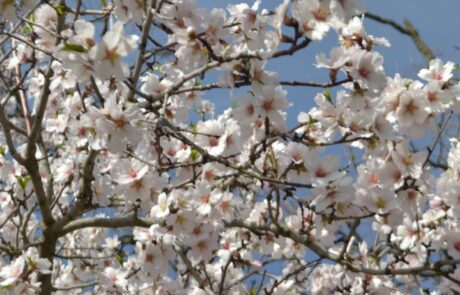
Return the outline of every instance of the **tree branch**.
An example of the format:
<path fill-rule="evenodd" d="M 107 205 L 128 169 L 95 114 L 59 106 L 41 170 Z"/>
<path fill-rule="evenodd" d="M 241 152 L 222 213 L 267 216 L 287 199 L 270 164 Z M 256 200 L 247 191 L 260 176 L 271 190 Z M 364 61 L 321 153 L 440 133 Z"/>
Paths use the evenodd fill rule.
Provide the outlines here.
<path fill-rule="evenodd" d="M 417 31 L 409 20 L 405 19 L 404 22 L 405 27 L 404 27 L 393 20 L 379 16 L 368 11 L 365 15 L 369 18 L 380 23 L 388 25 L 392 27 L 401 33 L 410 37 L 420 53 L 422 54 L 427 65 L 431 60 L 435 59 L 435 56 L 427 44 L 422 40 Z"/>
<path fill-rule="evenodd" d="M 113 217 L 103 218 L 99 217 L 79 219 L 70 222 L 66 225 L 59 231 L 59 235 L 62 236 L 72 232 L 76 230 L 90 227 L 111 228 L 136 227 L 149 227 L 154 223 L 146 219 L 139 217 L 135 214 L 129 214 L 131 215 L 120 217 Z"/>

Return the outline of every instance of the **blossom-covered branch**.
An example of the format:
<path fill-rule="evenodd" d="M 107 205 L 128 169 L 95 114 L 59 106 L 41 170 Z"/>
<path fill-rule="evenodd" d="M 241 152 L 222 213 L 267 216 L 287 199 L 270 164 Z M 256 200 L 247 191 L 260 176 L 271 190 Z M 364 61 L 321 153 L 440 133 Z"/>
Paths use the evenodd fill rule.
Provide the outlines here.
<path fill-rule="evenodd" d="M 232 4 L 224 8 L 202 9 L 195 0 L 103 1 L 0 1 L 0 202 L 0 292 L 10 294 L 261 294 L 409 294 L 414 292 L 458 294 L 460 277 L 460 146 L 454 125 L 460 109 L 460 85 L 455 78 L 455 63 L 438 60 L 408 21 L 404 25 L 368 12 L 357 0 L 305 0 Z M 391 46 L 388 40 L 368 34 L 362 22 L 369 17 L 411 37 L 428 62 L 414 80 L 386 73 L 380 46 Z M 315 68 L 329 78 L 304 78 L 271 70 L 289 58 L 312 73 Z M 329 34 L 338 39 L 328 54 L 319 52 L 310 68 L 303 58 Z M 293 104 L 293 90 L 303 94 L 302 104 Z"/>

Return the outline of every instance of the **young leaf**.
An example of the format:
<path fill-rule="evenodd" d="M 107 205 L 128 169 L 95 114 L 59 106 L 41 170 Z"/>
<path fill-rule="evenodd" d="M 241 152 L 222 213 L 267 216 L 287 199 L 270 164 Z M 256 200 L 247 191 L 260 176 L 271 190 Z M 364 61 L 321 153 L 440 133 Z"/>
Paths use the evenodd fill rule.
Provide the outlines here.
<path fill-rule="evenodd" d="M 77 52 L 82 53 L 87 52 L 87 49 L 85 48 L 81 45 L 77 44 L 65 43 L 63 48 L 62 50 L 69 52 Z"/>
<path fill-rule="evenodd" d="M 323 93 L 323 94 L 328 102 L 332 104 L 334 104 L 332 98 L 330 91 L 329 87 L 328 89 L 327 87 L 326 89 Z"/>

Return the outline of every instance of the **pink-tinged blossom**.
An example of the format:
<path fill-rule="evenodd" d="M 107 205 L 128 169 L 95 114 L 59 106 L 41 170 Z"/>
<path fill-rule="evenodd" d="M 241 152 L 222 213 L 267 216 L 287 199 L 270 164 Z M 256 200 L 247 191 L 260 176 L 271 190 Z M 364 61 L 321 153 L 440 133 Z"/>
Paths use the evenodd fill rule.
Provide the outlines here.
<path fill-rule="evenodd" d="M 69 39 L 73 42 L 77 42 L 77 44 L 80 44 L 86 47 L 86 48 L 90 48 L 95 45 L 94 36 L 95 32 L 95 28 L 93 24 L 92 23 L 85 20 L 80 19 L 76 21 L 75 21 L 74 25 L 75 35 Z"/>
<path fill-rule="evenodd" d="M 327 265 L 323 264 L 318 267 L 314 269 L 314 270 L 311 274 L 308 279 L 308 286 L 310 291 L 315 295 L 322 295 L 329 294 L 333 293 L 337 286 L 338 282 L 343 275 L 340 265 Z"/>
<path fill-rule="evenodd" d="M 164 114 L 166 118 L 174 123 L 174 124 L 179 125 L 184 122 L 188 118 L 189 110 L 185 104 L 185 102 L 178 96 L 173 96 L 168 98 L 169 102 L 164 110 Z M 163 110 L 161 112 L 163 115 Z"/>
<path fill-rule="evenodd" d="M 444 174 L 438 181 L 437 186 L 437 192 L 441 198 L 439 201 L 443 201 L 439 207 L 445 206 L 445 205 L 449 206 L 451 211 L 456 218 L 460 218 L 460 183 L 456 180 L 451 179 L 448 175 Z"/>
<path fill-rule="evenodd" d="M 329 155 L 325 157 L 321 158 L 317 155 L 313 154 L 309 154 L 304 159 L 304 163 L 308 171 L 309 171 L 311 184 L 315 187 L 325 187 L 331 182 L 341 178 L 344 174 L 343 172 L 339 172 L 340 158 L 335 155 Z"/>
<path fill-rule="evenodd" d="M 205 183 L 214 183 L 217 177 L 218 178 L 222 177 L 228 169 L 223 165 L 218 163 L 207 163 L 203 165 L 201 173 L 201 180 Z"/>
<path fill-rule="evenodd" d="M 79 79 L 79 82 L 85 82 L 89 80 L 93 72 L 95 66 L 93 60 L 86 54 L 78 54 L 68 53 L 64 66 L 69 69 L 72 76 Z"/>
<path fill-rule="evenodd" d="M 50 89 L 54 91 L 61 90 L 69 89 L 74 87 L 76 83 L 76 78 L 70 75 L 68 70 L 64 69 L 61 63 L 55 61 L 52 63 L 52 67 L 54 74 L 50 87 Z"/>
<path fill-rule="evenodd" d="M 97 203 L 101 206 L 108 206 L 110 203 L 110 198 L 113 193 L 113 189 L 112 184 L 108 175 L 102 175 L 101 177 L 97 177 L 93 182 L 91 186 L 92 187 L 93 195 L 93 203 Z"/>
<path fill-rule="evenodd" d="M 220 191 L 217 189 L 211 190 L 206 182 L 197 182 L 195 189 L 190 192 L 190 199 L 192 199 L 194 203 L 194 207 L 193 210 L 202 216 L 209 216 L 212 210 L 215 206 L 220 196 Z"/>
<path fill-rule="evenodd" d="M 26 63 L 30 61 L 31 61 L 32 56 L 33 52 L 32 48 L 24 44 L 21 43 L 16 45 L 16 51 L 14 55 L 9 60 L 7 67 L 9 70 L 13 69 L 18 65 Z"/>
<path fill-rule="evenodd" d="M 418 76 L 422 79 L 428 81 L 445 82 L 452 78 L 455 65 L 453 62 L 448 62 L 444 64 L 440 59 L 435 59 L 430 61 L 428 69 L 423 69 L 419 71 Z"/>
<path fill-rule="evenodd" d="M 432 112 L 436 113 L 440 113 L 446 110 L 451 104 L 454 100 L 454 97 L 449 89 L 442 89 L 442 84 L 432 81 L 431 81 L 423 88 L 428 104 L 428 109 Z"/>
<path fill-rule="evenodd" d="M 252 28 L 257 25 L 260 20 L 257 15 L 257 11 L 261 2 L 260 0 L 256 0 L 250 8 L 248 4 L 244 3 L 233 5 L 229 5 L 228 10 L 231 14 L 239 20 L 241 20 L 241 24 L 244 33 L 249 33 Z"/>
<path fill-rule="evenodd" d="M 51 263 L 48 259 L 42 258 L 41 259 L 38 251 L 37 248 L 32 247 L 27 250 L 27 252 L 23 253 L 26 259 L 29 271 L 37 271 L 43 274 L 50 274 L 52 271 L 52 265 Z"/>
<path fill-rule="evenodd" d="M 262 18 L 258 13 L 259 6 L 261 2 L 260 0 L 256 0 L 251 7 L 247 3 L 242 3 L 234 5 L 230 4 L 227 9 L 232 17 L 239 25 L 233 28 L 232 33 L 236 35 L 236 41 L 245 40 L 245 44 L 240 44 L 240 47 L 247 47 L 251 50 L 257 50 L 264 48 L 265 36 L 265 24 Z"/>
<path fill-rule="evenodd" d="M 445 238 L 444 238 L 447 245 L 447 251 L 450 256 L 454 259 L 460 259 L 460 232 L 458 229 L 454 229 L 446 232 Z"/>
<path fill-rule="evenodd" d="M 38 25 L 35 29 L 37 34 L 40 38 L 37 42 L 40 47 L 46 50 L 51 51 L 54 49 L 56 41 L 56 36 L 51 33 L 56 32 L 58 19 L 58 14 L 54 8 L 47 4 L 42 4 L 36 11 L 35 15 L 35 19 Z"/>
<path fill-rule="evenodd" d="M 177 43 L 177 50 L 175 51 L 175 55 L 178 60 L 178 64 L 180 68 L 186 71 L 190 71 L 197 67 L 204 65 L 207 61 L 208 55 L 204 46 L 198 38 L 200 30 L 198 26 L 192 23 L 189 19 L 185 19 L 184 27 L 177 28 L 175 34 L 170 38 L 169 42 L 173 42 Z"/>
<path fill-rule="evenodd" d="M 94 69 L 96 74 L 100 79 L 105 80 L 110 79 L 113 75 L 117 80 L 121 81 L 129 75 L 129 69 L 126 63 L 124 63 L 122 59 L 135 49 L 138 38 L 136 35 L 125 36 L 123 33 L 123 23 L 117 22 L 111 29 L 111 30 L 104 35 L 101 42 L 91 49 L 90 56 L 94 59 L 95 63 Z"/>
<path fill-rule="evenodd" d="M 239 206 L 243 206 L 245 204 L 239 199 L 234 197 L 233 193 L 229 191 L 225 191 L 220 194 L 220 196 L 213 195 L 213 196 L 216 200 L 215 211 L 216 209 L 219 213 L 222 219 L 229 221 L 233 217 L 235 210 L 237 210 Z"/>
<path fill-rule="evenodd" d="M 460 179 L 460 148 L 459 139 L 455 138 L 451 138 L 450 140 L 451 146 L 447 158 L 447 162 L 449 169 L 452 173 L 452 177 L 457 180 L 458 179 Z"/>
<path fill-rule="evenodd" d="M 125 271 L 111 267 L 106 267 L 103 272 L 99 274 L 99 278 L 102 284 L 106 286 L 109 290 L 123 290 L 126 286 L 128 282 L 125 277 L 127 275 Z"/>
<path fill-rule="evenodd" d="M 144 6 L 145 1 L 137 0 L 114 0 L 114 13 L 117 18 L 121 21 L 126 22 L 131 20 L 137 24 L 142 25 L 144 14 L 145 7 Z"/>
<path fill-rule="evenodd" d="M 346 22 L 354 16 L 363 14 L 366 10 L 366 7 L 361 3 L 356 0 L 331 0 L 330 3 L 330 7 L 331 13 L 343 22 Z"/>
<path fill-rule="evenodd" d="M 97 42 L 94 40 L 95 28 L 93 24 L 84 20 L 77 20 L 74 24 L 75 35 L 72 30 L 68 30 L 68 39 L 67 44 L 70 44 L 83 47 L 83 52 L 71 51 L 62 51 L 63 67 L 64 69 L 69 70 L 74 79 L 78 79 L 78 81 L 82 83 L 88 81 L 93 72 L 94 62 L 93 58 L 89 56 L 88 52 Z"/>
<path fill-rule="evenodd" d="M 331 26 L 331 17 L 329 5 L 330 1 L 308 0 L 300 0 L 292 3 L 292 14 L 299 24 L 299 32 L 309 38 L 313 40 L 321 40 L 329 30 Z"/>
<path fill-rule="evenodd" d="M 75 162 L 75 158 L 71 157 L 70 157 L 66 159 L 61 159 L 61 161 L 56 161 L 54 162 L 55 166 L 53 167 L 57 173 L 55 174 L 55 178 L 54 180 L 58 183 L 63 184 L 67 182 L 72 180 L 76 175 L 77 169 L 78 168 Z"/>
<path fill-rule="evenodd" d="M 240 126 L 237 121 L 232 118 L 229 118 L 226 116 L 219 117 L 219 121 L 223 122 L 225 130 L 225 133 L 218 139 L 225 144 L 225 149 L 222 155 L 227 156 L 237 155 L 241 151 L 241 147 L 243 143 L 241 136 L 241 130 Z"/>
<path fill-rule="evenodd" d="M 337 212 L 336 214 L 341 215 L 347 212 L 340 212 L 346 209 L 344 207 L 348 202 L 352 202 L 354 193 L 353 187 L 351 185 L 351 178 L 347 177 L 342 179 L 333 181 L 326 186 L 328 187 L 319 187 L 312 190 L 313 194 L 315 197 L 311 204 L 314 206 L 315 210 L 321 211 L 326 210 L 327 207 L 334 205 Z"/>
<path fill-rule="evenodd" d="M 300 143 L 291 142 L 287 145 L 286 150 L 287 155 L 291 160 L 292 162 L 296 164 L 300 164 L 304 162 L 304 160 L 308 159 L 310 155 L 310 152 L 308 148 Z"/>
<path fill-rule="evenodd" d="M 254 96 L 250 94 L 246 94 L 246 95 L 238 97 L 236 101 L 236 107 L 232 111 L 232 117 L 242 126 L 248 126 L 255 122 L 259 115 L 257 111 L 256 100 Z"/>
<path fill-rule="evenodd" d="M 166 183 L 166 175 L 158 176 L 149 170 L 149 167 L 142 163 L 138 162 L 131 163 L 127 160 L 121 160 L 116 162 L 113 168 L 114 178 L 118 185 L 119 192 L 123 193 L 128 200 L 132 202 L 141 201 L 141 205 L 143 209 L 147 209 L 153 195 L 162 190 Z"/>
<path fill-rule="evenodd" d="M 185 21 L 191 21 L 194 25 L 199 26 L 202 20 L 202 16 L 206 14 L 205 10 L 197 6 L 195 0 L 176 0 L 171 3 L 166 3 L 162 7 L 161 11 L 163 15 L 173 20 L 173 25 L 176 27 L 185 27 Z"/>
<path fill-rule="evenodd" d="M 406 189 L 408 190 L 403 190 L 398 192 L 397 195 L 397 200 L 400 208 L 406 213 L 413 219 L 415 219 L 417 215 L 422 209 L 423 203 L 424 205 L 423 199 L 424 199 L 420 192 L 416 190 L 412 189 Z"/>
<path fill-rule="evenodd" d="M 138 242 L 136 245 L 136 250 L 139 256 L 140 263 L 143 271 L 154 279 L 158 276 L 165 273 L 168 267 L 168 259 L 172 251 L 171 246 L 165 245 L 160 241 L 155 242 L 151 241 L 146 243 L 142 243 Z"/>
<path fill-rule="evenodd" d="M 150 211 L 150 216 L 156 220 L 160 220 L 168 216 L 170 213 L 169 209 L 171 205 L 171 200 L 169 200 L 167 194 L 163 193 L 162 193 L 158 195 L 157 200 L 157 204 L 153 206 L 152 207 Z"/>
<path fill-rule="evenodd" d="M 278 82 L 277 72 L 266 71 L 264 68 L 266 64 L 266 60 L 253 60 L 250 65 L 249 72 L 251 80 L 251 86 L 261 92 L 261 88 L 265 85 L 270 86 L 270 85 L 277 86 Z"/>
<path fill-rule="evenodd" d="M 18 283 L 26 276 L 27 266 L 26 260 L 24 256 L 19 256 L 19 257 L 15 259 L 12 263 L 1 268 L 0 273 L 0 277 L 4 279 L 0 282 L 0 286 L 3 287 L 8 287 Z"/>
<path fill-rule="evenodd" d="M 387 189 L 375 187 L 369 190 L 359 189 L 357 191 L 359 198 L 360 202 L 365 205 L 368 210 L 380 214 L 386 214 L 397 206 L 396 197 L 394 191 Z"/>
<path fill-rule="evenodd" d="M 35 17 L 37 24 L 38 24 L 50 30 L 55 30 L 57 25 L 58 19 L 58 15 L 55 9 L 49 5 L 48 4 L 44 4 L 39 7 L 35 13 Z M 38 28 L 39 32 L 43 31 L 43 29 L 42 28 Z"/>
<path fill-rule="evenodd" d="M 80 147 L 86 146 L 89 142 L 93 142 L 95 139 L 94 132 L 92 132 L 91 128 L 90 128 L 84 125 L 91 125 L 89 124 L 81 124 L 89 117 L 83 117 L 79 119 L 81 120 L 70 120 L 67 124 L 67 134 L 70 134 L 72 137 L 71 145 L 73 146 Z"/>
<path fill-rule="evenodd" d="M 202 24 L 205 34 L 205 39 L 214 47 L 213 50 L 219 49 L 221 46 L 219 42 L 225 40 L 230 30 L 224 26 L 226 26 L 226 13 L 224 9 L 214 8 L 209 13 L 207 16 L 206 22 Z"/>
<path fill-rule="evenodd" d="M 350 57 L 350 55 L 349 50 L 345 49 L 341 47 L 336 47 L 332 49 L 331 49 L 329 58 L 327 58 L 325 54 L 321 52 L 317 55 L 316 56 L 316 67 L 319 68 L 325 68 L 333 70 L 336 70 L 340 68 L 346 64 Z"/>
<path fill-rule="evenodd" d="M 210 155 L 217 156 L 223 153 L 227 144 L 224 140 L 220 140 L 226 131 L 224 125 L 221 121 L 213 120 L 207 120 L 198 122 L 197 127 L 197 133 L 196 140 L 199 145 L 203 148 L 207 150 Z"/>
<path fill-rule="evenodd" d="M 256 202 L 247 220 L 249 222 L 254 222 L 258 224 L 262 224 L 269 218 L 268 207 L 266 200 L 265 202 Z"/>
<path fill-rule="evenodd" d="M 365 48 L 369 51 L 375 45 L 382 45 L 387 47 L 391 46 L 390 45 L 389 41 L 384 38 L 380 38 L 369 35 L 366 32 L 363 25 L 363 18 L 355 16 L 344 26 L 340 30 L 340 39 L 343 46 L 347 48 L 354 48 L 359 46 L 361 48 Z"/>
<path fill-rule="evenodd" d="M 274 122 L 280 125 L 284 120 L 283 113 L 284 109 L 290 106 L 286 98 L 287 92 L 280 87 L 281 86 L 276 87 L 268 86 L 263 86 L 260 90 L 255 93 L 257 98 L 256 107 L 256 111 L 258 112 L 262 119 L 268 118 L 269 120 Z"/>
<path fill-rule="evenodd" d="M 125 110 L 122 109 L 120 105 L 116 102 L 115 98 L 109 98 L 105 103 L 104 108 L 99 110 L 94 110 L 95 122 L 95 130 L 97 135 L 106 143 L 109 150 L 115 152 L 120 152 L 126 148 L 126 140 L 133 145 L 136 145 L 141 140 L 142 132 L 140 128 L 140 111 L 135 107 L 131 107 Z"/>
<path fill-rule="evenodd" d="M 165 221 L 167 226 L 172 233 L 176 235 L 187 233 L 191 233 L 196 223 L 197 218 L 197 214 L 195 212 L 187 210 L 181 210 L 174 214 L 170 214 Z"/>
<path fill-rule="evenodd" d="M 154 74 L 148 73 L 148 74 L 142 77 L 140 80 L 144 82 L 140 89 L 142 92 L 148 95 L 159 95 L 165 92 L 173 83 L 167 79 L 163 79 L 160 81 L 159 77 Z"/>
<path fill-rule="evenodd" d="M 422 170 L 425 160 L 427 159 L 428 153 L 427 151 L 422 151 L 415 153 L 411 152 L 408 147 L 407 142 L 400 142 L 395 145 L 394 149 L 391 153 L 392 158 L 395 163 L 404 175 L 409 175 L 415 179 L 419 178 L 423 172 Z"/>
<path fill-rule="evenodd" d="M 357 50 L 351 54 L 349 65 L 347 69 L 352 77 L 359 83 L 360 87 L 369 89 L 377 92 L 381 90 L 385 87 L 386 83 L 386 77 L 383 70 L 383 57 L 379 53 L 375 52 L 370 52 L 363 50 Z"/>
<path fill-rule="evenodd" d="M 170 138 L 169 140 L 163 140 L 159 143 L 163 151 L 163 154 L 170 160 L 174 162 L 174 161 L 183 162 L 187 160 L 190 156 L 191 152 L 191 150 L 189 146 L 174 138 Z"/>
<path fill-rule="evenodd" d="M 392 235 L 392 242 L 398 242 L 400 248 L 404 250 L 408 250 L 414 247 L 416 243 L 420 238 L 420 234 L 419 229 L 416 222 L 409 219 L 405 219 L 404 224 L 397 226 L 397 233 L 394 235 Z"/>
<path fill-rule="evenodd" d="M 399 125 L 405 127 L 410 127 L 413 125 L 419 125 L 423 123 L 427 118 L 429 114 L 429 111 L 427 98 L 421 90 L 415 90 L 404 91 L 399 97 L 399 105 L 396 110 L 396 118 Z"/>
<path fill-rule="evenodd" d="M 198 262 L 203 261 L 208 261 L 212 256 L 214 250 L 217 245 L 218 237 L 217 232 L 211 231 L 204 231 L 203 234 L 198 237 L 194 237 L 192 234 L 192 239 L 191 243 L 187 243 L 191 246 L 190 252 L 190 256 L 192 261 Z"/>

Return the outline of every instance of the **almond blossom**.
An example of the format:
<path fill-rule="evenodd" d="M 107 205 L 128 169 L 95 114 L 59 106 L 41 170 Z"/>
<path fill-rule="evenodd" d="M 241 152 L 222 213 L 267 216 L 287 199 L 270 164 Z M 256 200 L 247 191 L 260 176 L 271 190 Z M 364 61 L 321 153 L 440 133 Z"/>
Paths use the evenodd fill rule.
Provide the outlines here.
<path fill-rule="evenodd" d="M 439 59 L 435 59 L 431 61 L 430 60 L 429 68 L 420 70 L 418 74 L 419 77 L 424 80 L 429 81 L 445 82 L 449 80 L 453 75 L 452 73 L 454 69 L 454 65 L 455 66 L 453 62 L 448 62 L 445 64 Z"/>
<path fill-rule="evenodd" d="M 27 269 L 26 259 L 22 256 L 18 257 L 20 258 L 15 259 L 13 263 L 10 265 L 4 266 L 0 271 L 0 276 L 4 279 L 0 282 L 0 286 L 4 287 L 8 287 L 20 282 L 22 277 L 26 273 Z"/>
<path fill-rule="evenodd" d="M 124 57 L 134 49 L 138 39 L 136 35 L 124 36 L 123 33 L 123 23 L 117 22 L 110 31 L 105 34 L 101 42 L 91 49 L 90 55 L 94 60 L 96 64 L 94 68 L 97 76 L 101 79 L 105 80 L 110 78 L 113 74 L 118 80 L 123 80 L 128 74 L 128 66 L 121 60 Z"/>
<path fill-rule="evenodd" d="M 309 0 L 303 0 L 301 1 L 297 1 L 292 4 L 292 13 L 294 18 L 298 21 L 299 25 L 299 30 L 300 32 L 313 40 L 321 40 L 329 30 L 331 25 L 331 15 L 329 9 L 329 1 Z"/>
<path fill-rule="evenodd" d="M 137 144 L 141 138 L 141 131 L 138 127 L 139 114 L 139 110 L 135 107 L 123 111 L 116 102 L 114 98 L 107 100 L 103 109 L 97 110 L 95 108 L 91 115 L 93 116 L 95 125 L 90 127 L 94 128 L 98 136 L 106 143 L 108 148 L 114 151 L 118 150 L 119 151 L 125 148 L 123 140 L 127 140 L 132 144 Z"/>

